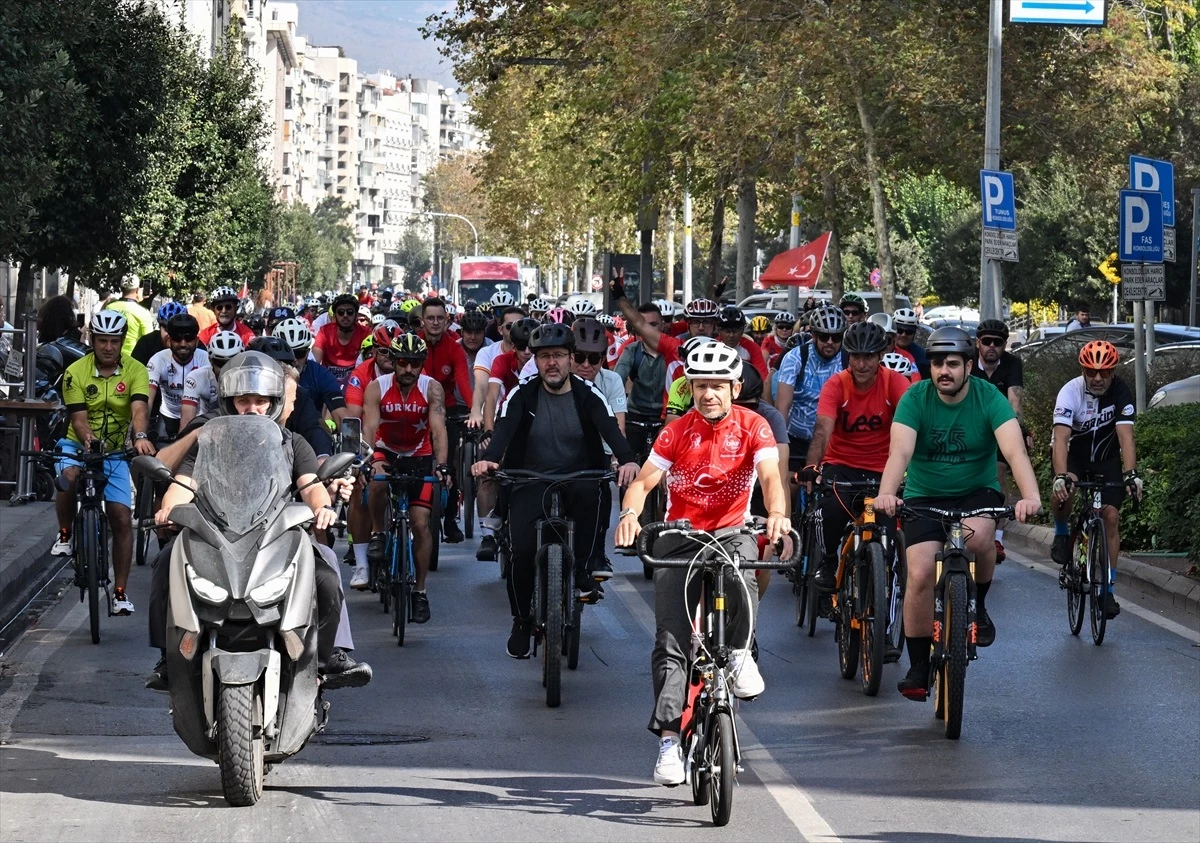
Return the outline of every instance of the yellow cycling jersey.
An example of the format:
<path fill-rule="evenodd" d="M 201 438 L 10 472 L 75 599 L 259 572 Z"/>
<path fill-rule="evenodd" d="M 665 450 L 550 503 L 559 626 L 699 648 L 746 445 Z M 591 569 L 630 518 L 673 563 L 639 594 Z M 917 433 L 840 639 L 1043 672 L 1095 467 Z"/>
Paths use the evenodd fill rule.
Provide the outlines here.
<path fill-rule="evenodd" d="M 72 413 L 86 409 L 88 425 L 96 436 L 103 440 L 106 451 L 123 449 L 132 416 L 131 407 L 134 400 L 146 401 L 148 397 L 149 379 L 146 367 L 126 354 L 121 355 L 118 367 L 109 377 L 100 376 L 96 368 L 94 354 L 89 353 L 66 369 L 63 382 L 63 397 L 68 411 Z M 82 443 L 73 427 L 69 425 L 68 436 L 71 440 Z"/>
<path fill-rule="evenodd" d="M 668 392 L 667 409 L 668 414 L 682 415 L 693 407 L 693 398 L 691 389 L 686 377 L 680 376 L 673 381 Z"/>

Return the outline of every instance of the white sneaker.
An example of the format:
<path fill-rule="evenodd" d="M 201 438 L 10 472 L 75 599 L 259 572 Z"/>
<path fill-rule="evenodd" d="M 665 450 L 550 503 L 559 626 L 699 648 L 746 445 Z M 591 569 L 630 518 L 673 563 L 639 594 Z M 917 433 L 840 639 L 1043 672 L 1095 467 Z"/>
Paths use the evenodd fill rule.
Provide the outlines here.
<path fill-rule="evenodd" d="M 732 678 L 732 690 L 734 695 L 741 699 L 752 699 L 762 694 L 765 689 L 765 683 L 752 656 L 749 649 L 738 649 L 731 653 L 729 670 Z"/>
<path fill-rule="evenodd" d="M 114 591 L 112 598 L 111 609 L 111 614 L 125 616 L 130 615 L 134 613 L 134 606 L 125 593 L 119 593 Z"/>
<path fill-rule="evenodd" d="M 364 590 L 368 587 L 369 575 L 368 568 L 364 566 L 356 566 L 353 573 L 350 583 L 350 587 L 357 590 Z"/>
<path fill-rule="evenodd" d="M 682 784 L 685 780 L 685 772 L 681 745 L 677 737 L 667 737 L 661 739 L 658 758 L 655 765 L 653 777 L 657 784 L 674 787 Z"/>
<path fill-rule="evenodd" d="M 73 555 L 73 537 L 68 537 L 62 540 L 61 533 L 52 546 L 50 554 L 56 557 L 69 557 Z"/>

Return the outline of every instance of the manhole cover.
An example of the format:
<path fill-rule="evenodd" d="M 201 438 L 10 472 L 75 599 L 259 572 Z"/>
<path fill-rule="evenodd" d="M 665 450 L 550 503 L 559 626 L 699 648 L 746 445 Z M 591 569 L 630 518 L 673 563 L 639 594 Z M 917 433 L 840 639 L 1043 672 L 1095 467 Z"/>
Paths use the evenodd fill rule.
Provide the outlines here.
<path fill-rule="evenodd" d="M 413 734 L 382 734 L 360 733 L 331 733 L 327 732 L 313 737 L 314 742 L 327 745 L 346 745 L 350 746 L 371 745 L 391 745 L 424 742 L 428 740 L 428 736 Z"/>

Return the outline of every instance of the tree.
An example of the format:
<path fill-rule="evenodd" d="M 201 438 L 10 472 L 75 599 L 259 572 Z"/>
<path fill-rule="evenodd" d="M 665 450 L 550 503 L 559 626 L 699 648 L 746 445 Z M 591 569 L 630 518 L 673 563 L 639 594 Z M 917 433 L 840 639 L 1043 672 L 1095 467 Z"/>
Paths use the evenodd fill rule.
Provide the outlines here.
<path fill-rule="evenodd" d="M 421 288 L 422 276 L 432 268 L 432 254 L 429 245 L 414 226 L 408 225 L 405 230 L 396 257 L 397 264 L 404 268 L 404 285 L 408 290 L 417 291 Z"/>

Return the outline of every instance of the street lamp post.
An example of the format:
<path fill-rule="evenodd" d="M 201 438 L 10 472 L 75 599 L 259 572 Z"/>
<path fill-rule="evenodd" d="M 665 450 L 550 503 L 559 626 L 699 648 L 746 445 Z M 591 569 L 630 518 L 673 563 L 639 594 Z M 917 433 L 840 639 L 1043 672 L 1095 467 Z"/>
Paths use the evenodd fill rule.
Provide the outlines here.
<path fill-rule="evenodd" d="M 400 211 L 390 210 L 386 212 L 386 217 L 396 214 L 405 214 L 411 216 L 420 216 L 441 217 L 458 219 L 466 222 L 473 232 L 474 242 L 474 255 L 479 256 L 479 238 L 477 230 L 474 224 L 465 216 L 457 214 L 441 212 L 423 211 Z"/>

